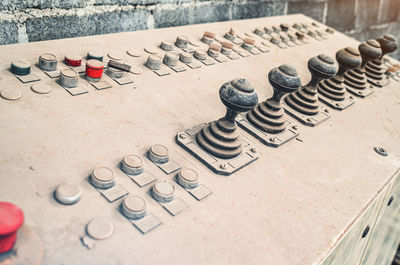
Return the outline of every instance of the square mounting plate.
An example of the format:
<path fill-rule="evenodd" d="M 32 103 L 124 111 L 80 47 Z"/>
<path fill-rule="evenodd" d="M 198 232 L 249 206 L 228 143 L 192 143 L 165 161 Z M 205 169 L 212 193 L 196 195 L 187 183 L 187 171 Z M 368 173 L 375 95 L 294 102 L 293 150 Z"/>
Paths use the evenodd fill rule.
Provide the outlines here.
<path fill-rule="evenodd" d="M 330 118 L 329 110 L 326 108 L 322 106 L 319 107 L 319 112 L 315 115 L 307 115 L 299 112 L 295 110 L 289 106 L 284 102 L 282 104 L 284 107 L 285 112 L 287 113 L 296 119 L 303 124 L 307 126 L 313 127 Z"/>
<path fill-rule="evenodd" d="M 245 113 L 242 113 L 237 116 L 236 120 L 239 126 L 250 134 L 254 136 L 264 144 L 273 147 L 278 147 L 284 144 L 298 136 L 299 134 L 298 126 L 294 124 L 291 120 L 287 119 L 286 122 L 286 129 L 280 133 L 274 134 L 265 132 L 259 129 L 254 126 L 249 122 Z"/>
<path fill-rule="evenodd" d="M 373 85 L 370 85 L 366 88 L 362 90 L 355 89 L 345 84 L 344 84 L 347 90 L 348 91 L 354 95 L 358 97 L 364 98 L 371 95 L 373 92 L 374 94 Z"/>
<path fill-rule="evenodd" d="M 335 101 L 325 96 L 320 94 L 318 95 L 319 101 L 323 102 L 323 103 L 332 108 L 338 110 L 343 110 L 349 107 L 355 103 L 354 98 L 353 96 L 349 95 L 346 93 L 345 99 L 342 101 Z"/>
<path fill-rule="evenodd" d="M 242 153 L 238 156 L 234 158 L 230 159 L 224 159 L 216 157 L 208 153 L 204 150 L 197 144 L 196 135 L 206 124 L 204 123 L 188 129 L 184 131 L 179 132 L 176 137 L 176 142 L 195 157 L 217 174 L 229 176 L 230 175 L 251 163 L 258 159 L 258 154 L 255 148 L 245 136 L 241 135 L 243 143 L 243 149 Z"/>

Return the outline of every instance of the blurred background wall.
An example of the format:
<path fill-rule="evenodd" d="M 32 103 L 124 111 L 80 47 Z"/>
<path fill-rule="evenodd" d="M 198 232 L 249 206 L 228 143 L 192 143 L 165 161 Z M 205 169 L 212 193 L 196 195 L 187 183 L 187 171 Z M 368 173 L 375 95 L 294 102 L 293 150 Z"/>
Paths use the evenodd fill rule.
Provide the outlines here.
<path fill-rule="evenodd" d="M 361 41 L 372 38 L 376 38 L 385 33 L 389 33 L 400 39 L 400 0 L 216 0 L 212 1 L 202 0 L 0 0 L 0 45 L 22 42 L 28 42 L 109 33 L 157 28 L 200 23 L 241 19 L 298 13 L 302 13 L 345 33 Z M 400 59 L 400 49 L 393 56 Z"/>

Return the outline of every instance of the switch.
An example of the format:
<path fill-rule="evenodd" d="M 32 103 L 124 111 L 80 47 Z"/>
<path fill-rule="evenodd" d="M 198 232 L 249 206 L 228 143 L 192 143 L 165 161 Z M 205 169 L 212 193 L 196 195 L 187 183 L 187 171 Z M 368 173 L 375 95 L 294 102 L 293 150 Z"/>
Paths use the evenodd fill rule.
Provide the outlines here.
<path fill-rule="evenodd" d="M 161 67 L 161 58 L 157 55 L 150 55 L 147 60 L 146 64 L 145 64 L 149 69 L 154 70 L 159 70 Z"/>
<path fill-rule="evenodd" d="M 274 134 L 282 132 L 286 129 L 286 116 L 282 107 L 282 98 L 287 94 L 297 91 L 301 86 L 301 80 L 296 69 L 292 66 L 284 64 L 269 71 L 268 76 L 269 82 L 273 88 L 273 96 L 265 101 L 260 103 L 253 109 L 247 113 L 247 118 L 249 122 L 259 129 L 265 132 Z"/>
<path fill-rule="evenodd" d="M 115 79 L 116 78 L 121 78 L 123 76 L 124 72 L 124 71 L 121 70 L 116 68 L 112 67 L 109 66 L 106 71 L 107 73 L 110 77 Z"/>
<path fill-rule="evenodd" d="M 40 69 L 47 71 L 55 71 L 57 68 L 57 57 L 53 54 L 47 53 L 43 53 L 45 54 L 41 54 L 39 57 L 38 65 Z"/>
<path fill-rule="evenodd" d="M 77 86 L 78 82 L 78 77 L 79 77 L 78 73 L 71 69 L 64 69 L 60 71 L 59 83 L 65 88 L 73 88 Z"/>
<path fill-rule="evenodd" d="M 7 202 L 0 202 L 0 254 L 10 251 L 13 247 L 16 241 L 17 237 L 17 232 L 19 228 L 23 225 L 24 221 L 24 215 L 22 210 L 15 205 L 11 203 Z M 5 262 L 7 263 L 7 259 Z"/>
<path fill-rule="evenodd" d="M 68 54 L 65 56 L 65 60 L 64 60 L 67 65 L 72 66 L 80 66 L 82 62 L 82 57 L 76 54 Z"/>
<path fill-rule="evenodd" d="M 126 197 L 122 200 L 121 207 L 122 211 L 125 216 L 130 219 L 139 219 L 145 216 L 146 214 L 146 204 L 145 200 L 141 197 L 139 196 L 131 195 Z"/>
<path fill-rule="evenodd" d="M 89 81 L 96 82 L 100 81 L 101 78 L 103 73 L 104 66 L 102 62 L 98 60 L 92 59 L 91 59 L 86 62 L 86 77 Z"/>
<path fill-rule="evenodd" d="M 205 31 L 201 40 L 205 43 L 207 44 L 211 44 L 214 41 L 215 37 L 215 33 L 207 31 Z"/>
<path fill-rule="evenodd" d="M 211 43 L 207 52 L 210 57 L 214 58 L 218 58 L 220 54 L 221 49 L 221 45 L 216 43 L 212 43 L 212 45 Z"/>
<path fill-rule="evenodd" d="M 189 53 L 183 52 L 179 55 L 179 60 L 186 64 L 190 64 L 193 60 L 193 56 Z"/>
<path fill-rule="evenodd" d="M 176 38 L 175 45 L 178 47 L 182 49 L 187 47 L 189 43 L 189 38 L 186 36 L 179 36 Z"/>
<path fill-rule="evenodd" d="M 177 65 L 178 63 L 178 55 L 176 53 L 172 52 L 167 52 L 164 57 L 163 62 L 165 64 L 170 67 L 173 67 Z"/>
<path fill-rule="evenodd" d="M 126 173 L 130 175 L 137 175 L 143 173 L 144 169 L 144 166 L 143 161 L 141 157 L 137 155 L 128 155 L 124 157 L 121 163 L 121 169 Z"/>
<path fill-rule="evenodd" d="M 199 145 L 207 152 L 219 158 L 227 159 L 235 157 L 241 154 L 242 150 L 242 142 L 236 122 L 235 118 L 239 113 L 248 111 L 255 107 L 258 102 L 258 97 L 251 83 L 246 79 L 242 78 L 238 78 L 223 84 L 218 92 L 222 103 L 226 106 L 227 110 L 225 117 L 210 123 L 205 126 L 197 133 L 196 138 Z"/>
<path fill-rule="evenodd" d="M 229 28 L 231 29 L 226 33 L 225 33 L 224 37 L 229 40 L 233 41 L 236 37 L 236 33 L 234 29 L 233 28 Z"/>
<path fill-rule="evenodd" d="M 94 59 L 101 61 L 103 61 L 103 57 L 104 57 L 102 52 L 94 50 L 93 51 L 89 51 L 87 54 L 87 60 Z"/>
<path fill-rule="evenodd" d="M 318 100 L 318 95 L 317 86 L 320 81 L 334 76 L 337 71 L 337 67 L 335 66 L 333 58 L 323 54 L 311 58 L 308 62 L 308 69 L 311 74 L 311 78 L 310 82 L 306 85 L 302 86 L 299 90 L 289 95 L 285 98 L 285 102 L 291 107 L 295 110 L 303 114 L 310 115 L 314 115 L 318 114 L 320 110 L 320 106 Z"/>
<path fill-rule="evenodd" d="M 265 32 L 263 28 L 259 27 L 255 29 L 254 32 L 255 34 L 261 37 L 263 37 L 265 34 Z"/>
<path fill-rule="evenodd" d="M 174 48 L 174 46 L 172 42 L 166 41 L 162 41 L 160 47 L 162 49 L 165 51 L 172 51 Z"/>
<path fill-rule="evenodd" d="M 227 56 L 232 54 L 233 46 L 233 44 L 229 42 L 225 41 L 222 43 L 221 52 L 222 54 L 227 55 Z"/>
<path fill-rule="evenodd" d="M 86 230 L 87 234 L 94 239 L 99 240 L 103 240 L 109 238 L 112 234 L 114 230 L 114 229 L 113 225 L 111 221 L 105 218 L 98 218 L 93 220 L 87 225 Z"/>
<path fill-rule="evenodd" d="M 358 47 L 361 57 L 362 61 L 359 67 L 349 71 L 344 74 L 344 82 L 347 87 L 348 91 L 349 91 L 355 95 L 361 97 L 365 97 L 373 93 L 372 89 L 368 88 L 367 81 L 365 73 L 365 68 L 366 64 L 370 61 L 379 59 L 382 55 L 382 51 L 379 43 L 375 40 L 368 40 L 368 41 L 361 43 Z"/>
<path fill-rule="evenodd" d="M 194 53 L 194 57 L 199 60 L 202 61 L 207 59 L 207 55 L 206 52 L 205 52 L 202 50 L 197 49 Z"/>
<path fill-rule="evenodd" d="M 287 23 L 284 23 L 280 24 L 280 27 L 283 32 L 288 32 L 289 28 L 289 25 Z"/>
<path fill-rule="evenodd" d="M 152 188 L 152 194 L 154 199 L 160 202 L 169 202 L 173 200 L 175 195 L 175 186 L 171 183 L 167 181 L 159 181 L 155 183 Z"/>
<path fill-rule="evenodd" d="M 105 189 L 112 187 L 115 183 L 115 176 L 114 172 L 111 168 L 102 166 L 95 168 L 90 177 L 90 181 L 96 188 Z"/>
<path fill-rule="evenodd" d="M 168 149 L 166 146 L 160 144 L 156 144 L 151 146 L 148 152 L 148 158 L 152 161 L 156 163 L 164 163 L 168 162 L 169 158 Z"/>
<path fill-rule="evenodd" d="M 13 61 L 11 64 L 11 71 L 13 74 L 20 75 L 26 75 L 30 74 L 31 70 L 31 64 L 28 62 L 24 60 L 16 60 L 18 61 Z"/>
<path fill-rule="evenodd" d="M 323 80 L 319 83 L 317 87 L 319 95 L 319 99 L 333 108 L 341 110 L 346 108 L 354 103 L 353 101 L 346 101 L 346 89 L 343 83 L 344 79 L 344 74 L 348 71 L 355 68 L 359 67 L 361 64 L 361 58 L 360 53 L 356 49 L 349 47 L 337 51 L 336 55 L 336 59 L 339 65 L 338 73 L 333 77 L 329 79 Z"/>
<path fill-rule="evenodd" d="M 197 187 L 199 182 L 199 178 L 198 173 L 194 170 L 189 168 L 185 168 L 181 170 L 180 170 L 177 175 L 177 181 L 181 186 L 185 188 L 190 189 Z"/>
<path fill-rule="evenodd" d="M 80 186 L 79 186 L 75 184 L 60 184 L 56 189 L 54 193 L 54 195 L 57 201 L 61 203 L 66 205 L 70 205 L 75 204 L 80 200 L 82 192 Z"/>
<path fill-rule="evenodd" d="M 254 48 L 255 40 L 251 38 L 246 37 L 244 40 L 244 44 L 243 42 L 242 47 L 243 48 L 248 51 L 250 51 Z"/>

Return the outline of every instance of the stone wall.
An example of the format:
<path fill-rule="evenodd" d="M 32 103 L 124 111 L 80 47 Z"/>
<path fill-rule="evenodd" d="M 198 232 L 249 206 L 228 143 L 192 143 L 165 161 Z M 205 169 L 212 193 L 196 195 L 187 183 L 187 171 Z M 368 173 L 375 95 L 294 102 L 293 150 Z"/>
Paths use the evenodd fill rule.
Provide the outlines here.
<path fill-rule="evenodd" d="M 298 13 L 302 13 L 360 40 L 379 37 L 382 33 L 391 33 L 400 39 L 400 0 L 215 0 L 211 1 L 207 0 L 23 0 L 0 0 L 0 45 L 21 42 L 35 41 L 128 31 L 210 22 Z M 400 59 L 400 49 L 394 56 Z"/>

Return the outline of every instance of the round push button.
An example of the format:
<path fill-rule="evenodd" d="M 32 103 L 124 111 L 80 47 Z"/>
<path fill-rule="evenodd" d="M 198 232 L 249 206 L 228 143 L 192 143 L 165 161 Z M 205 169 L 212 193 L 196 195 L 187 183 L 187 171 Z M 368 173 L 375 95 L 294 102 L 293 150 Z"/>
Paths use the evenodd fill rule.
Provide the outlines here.
<path fill-rule="evenodd" d="M 93 59 L 101 61 L 103 61 L 103 57 L 104 57 L 102 52 L 94 50 L 95 51 L 89 51 L 87 54 L 87 58 L 88 60 Z"/>
<path fill-rule="evenodd" d="M 162 50 L 163 49 L 165 51 L 172 51 L 174 47 L 173 48 L 173 43 L 168 41 L 162 41 L 160 46 Z"/>
<path fill-rule="evenodd" d="M 192 62 L 193 58 L 193 57 L 190 53 L 182 52 L 179 56 L 179 60 L 182 61 L 182 62 L 187 64 Z"/>
<path fill-rule="evenodd" d="M 90 236 L 95 239 L 100 240 L 108 238 L 112 235 L 114 228 L 112 223 L 108 219 L 102 218 L 98 218 L 93 220 L 87 225 L 86 230 L 89 236 Z"/>
<path fill-rule="evenodd" d="M 71 69 L 62 69 L 60 73 L 59 82 L 63 87 L 68 88 L 72 88 L 77 86 L 78 82 L 78 77 L 79 77 L 78 73 Z"/>
<path fill-rule="evenodd" d="M 141 56 L 140 52 L 136 51 L 138 50 L 131 49 L 127 51 L 127 54 L 133 57 L 139 57 Z"/>
<path fill-rule="evenodd" d="M 159 56 L 155 55 L 150 55 L 147 60 L 146 65 L 149 69 L 154 70 L 159 70 L 161 66 L 161 58 Z"/>
<path fill-rule="evenodd" d="M 206 60 L 207 57 L 206 52 L 205 52 L 202 50 L 196 50 L 194 53 L 194 57 L 199 60 L 202 61 L 202 60 Z"/>
<path fill-rule="evenodd" d="M 56 189 L 54 194 L 57 201 L 63 204 L 67 205 L 71 205 L 76 203 L 80 200 L 82 192 L 80 186 L 73 184 L 60 184 Z"/>
<path fill-rule="evenodd" d="M 156 145 L 151 146 L 148 152 L 148 156 L 151 161 L 158 163 L 164 163 L 168 161 L 169 160 L 168 149 L 166 146 L 158 144 L 154 144 Z"/>
<path fill-rule="evenodd" d="M 28 75 L 31 71 L 31 64 L 28 62 L 24 60 L 18 60 L 11 63 L 11 72 L 17 75 Z"/>
<path fill-rule="evenodd" d="M 89 81 L 93 81 L 96 82 L 100 80 L 102 76 L 104 67 L 103 63 L 101 61 L 93 59 L 89 60 L 88 60 L 86 64 L 86 76 Z"/>
<path fill-rule="evenodd" d="M 123 59 L 123 55 L 121 53 L 117 52 L 110 52 L 109 51 L 108 56 L 111 59 L 116 60 L 118 61 Z"/>
<path fill-rule="evenodd" d="M 198 174 L 195 170 L 187 168 L 185 168 L 178 172 L 177 176 L 177 180 L 179 184 L 185 188 L 194 188 L 198 186 L 198 178 L 199 180 Z"/>
<path fill-rule="evenodd" d="M 115 183 L 115 178 L 114 171 L 110 168 L 102 166 L 98 167 L 92 172 L 90 180 L 93 185 L 98 188 L 108 188 L 112 187 Z"/>
<path fill-rule="evenodd" d="M 144 171 L 144 167 L 142 158 L 140 156 L 136 155 L 128 155 L 124 157 L 121 163 L 121 167 L 124 172 L 131 175 L 136 175 L 140 174 Z"/>
<path fill-rule="evenodd" d="M 176 66 L 178 62 L 178 55 L 173 52 L 167 52 L 164 57 L 163 61 L 166 65 L 171 66 Z"/>
<path fill-rule="evenodd" d="M 0 91 L 0 93 L 1 97 L 8 100 L 17 100 L 21 98 L 22 96 L 22 94 L 20 90 L 16 88 L 6 88 Z"/>
<path fill-rule="evenodd" d="M 122 206 L 122 211 L 126 217 L 133 219 L 138 219 L 144 217 L 146 213 L 146 203 L 145 201 L 142 197 L 131 195 L 124 198 L 121 204 Z"/>
<path fill-rule="evenodd" d="M 186 48 L 188 46 L 189 40 L 187 36 L 178 36 L 175 42 L 175 45 L 180 48 Z"/>
<path fill-rule="evenodd" d="M 232 52 L 233 48 L 233 44 L 230 42 L 226 42 L 228 41 L 222 43 L 221 53 L 223 53 L 225 55 L 230 55 Z"/>
<path fill-rule="evenodd" d="M 20 209 L 15 205 L 11 203 L 5 202 L 0 202 L 0 254 L 11 250 L 14 245 L 16 238 L 17 234 L 17 230 L 23 225 L 24 219 L 24 215 L 21 209 Z"/>
<path fill-rule="evenodd" d="M 152 189 L 153 198 L 160 202 L 169 202 L 173 200 L 175 192 L 175 186 L 169 182 L 165 181 L 160 181 L 156 183 L 155 183 Z"/>
<path fill-rule="evenodd" d="M 31 87 L 32 91 L 36 92 L 34 93 L 43 94 L 47 94 L 51 92 L 51 87 L 49 85 L 42 83 L 33 83 Z"/>
<path fill-rule="evenodd" d="M 70 66 L 80 66 L 82 62 L 82 57 L 76 54 L 67 54 L 65 57 L 65 63 Z"/>
<path fill-rule="evenodd" d="M 108 75 L 113 78 L 121 78 L 123 75 L 123 71 L 119 69 L 112 67 L 108 67 L 107 70 L 106 69 Z"/>
<path fill-rule="evenodd" d="M 46 71 L 53 71 L 57 69 L 57 57 L 53 54 L 48 53 L 44 53 L 39 56 L 39 60 L 38 65 L 39 63 L 39 68 Z"/>

